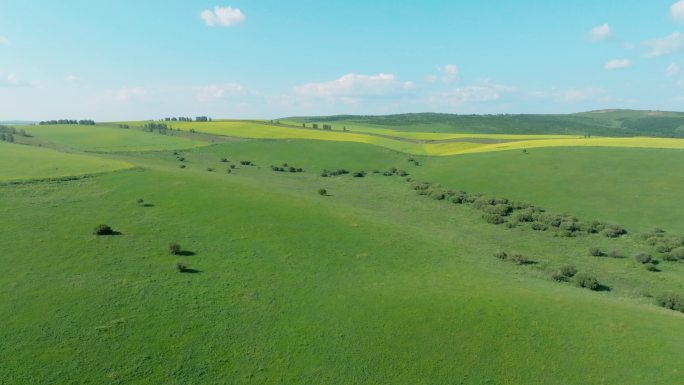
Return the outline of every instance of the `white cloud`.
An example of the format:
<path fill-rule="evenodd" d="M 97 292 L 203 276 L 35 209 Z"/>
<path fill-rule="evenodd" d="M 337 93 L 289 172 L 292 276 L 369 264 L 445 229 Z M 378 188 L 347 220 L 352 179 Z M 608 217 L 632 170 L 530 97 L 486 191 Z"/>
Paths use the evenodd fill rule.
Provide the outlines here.
<path fill-rule="evenodd" d="M 604 100 L 606 92 L 602 89 L 598 88 L 585 88 L 583 89 L 572 89 L 560 91 L 553 92 L 551 96 L 554 100 L 564 102 L 571 102 L 590 101 Z"/>
<path fill-rule="evenodd" d="M 605 69 L 610 70 L 623 69 L 631 67 L 631 61 L 627 59 L 617 59 L 609 61 L 605 66 Z"/>
<path fill-rule="evenodd" d="M 222 99 L 244 95 L 247 93 L 247 89 L 242 85 L 234 83 L 227 83 L 225 84 L 218 84 L 196 87 L 193 89 L 196 94 L 198 100 L 202 102 Z"/>
<path fill-rule="evenodd" d="M 454 88 L 450 90 L 432 95 L 427 102 L 432 105 L 439 104 L 445 104 L 454 106 L 461 105 L 468 103 L 480 103 L 491 102 L 499 100 L 506 94 L 512 93 L 516 90 L 511 87 L 500 84 L 492 84 L 486 79 L 475 85 L 468 85 Z"/>
<path fill-rule="evenodd" d="M 138 99 L 143 97 L 147 95 L 147 90 L 143 88 L 139 87 L 123 87 L 116 90 L 110 90 L 106 91 L 106 95 L 110 98 L 116 101 L 121 102 L 128 102 L 134 99 Z"/>
<path fill-rule="evenodd" d="M 4 73 L 0 72 L 0 87 L 17 87 L 24 86 L 28 85 L 28 83 L 20 81 L 15 73 L 12 72 L 8 73 Z"/>
<path fill-rule="evenodd" d="M 679 22 L 684 22 L 684 0 L 680 0 L 673 4 L 670 8 L 670 13 L 674 20 L 675 20 Z"/>
<path fill-rule="evenodd" d="M 608 24 L 603 24 L 592 29 L 591 34 L 591 36 L 592 40 L 597 41 L 602 41 L 607 40 L 612 38 L 613 36 L 612 30 Z"/>
<path fill-rule="evenodd" d="M 11 44 L 11 41 L 5 36 L 0 36 L 0 46 L 7 46 Z"/>
<path fill-rule="evenodd" d="M 207 25 L 213 27 L 232 27 L 241 24 L 245 21 L 246 17 L 242 11 L 237 8 L 216 6 L 213 11 L 209 9 L 202 11 L 200 15 Z"/>
<path fill-rule="evenodd" d="M 317 83 L 311 83 L 298 86 L 294 88 L 295 95 L 309 97 L 341 98 L 339 100 L 349 100 L 353 99 L 357 102 L 359 98 L 368 97 L 377 97 L 406 92 L 414 88 L 413 82 L 402 82 L 397 79 L 395 75 L 389 74 L 367 75 L 350 73 L 343 76 L 336 80 Z"/>
<path fill-rule="evenodd" d="M 72 83 L 78 82 L 80 79 L 76 76 L 72 74 L 73 75 L 68 75 L 65 79 L 65 81 Z"/>
<path fill-rule="evenodd" d="M 442 74 L 442 81 L 446 83 L 451 83 L 457 80 L 458 76 L 458 69 L 456 65 L 452 64 L 448 64 L 442 68 L 438 68 Z"/>
<path fill-rule="evenodd" d="M 654 39 L 646 42 L 645 45 L 651 49 L 645 56 L 652 57 L 656 57 L 671 54 L 677 52 L 681 49 L 684 44 L 684 37 L 679 32 L 675 32 L 665 37 L 658 39 Z"/>
<path fill-rule="evenodd" d="M 676 76 L 679 74 L 681 70 L 680 66 L 674 63 L 672 63 L 667 67 L 666 72 L 669 77 Z"/>

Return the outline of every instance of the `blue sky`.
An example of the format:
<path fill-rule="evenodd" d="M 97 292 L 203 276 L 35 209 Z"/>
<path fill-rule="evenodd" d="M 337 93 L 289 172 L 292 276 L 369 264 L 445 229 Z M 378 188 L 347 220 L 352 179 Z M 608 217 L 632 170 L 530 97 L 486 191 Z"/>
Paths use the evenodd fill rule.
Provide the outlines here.
<path fill-rule="evenodd" d="M 89 118 L 106 120 L 208 115 L 215 117 L 271 118 L 295 115 L 352 114 L 380 114 L 429 111 L 459 113 L 559 113 L 608 108 L 684 110 L 684 3 L 680 0 L 649 0 L 540 2 L 531 0 L 485 1 L 410 1 L 406 0 L 346 1 L 228 0 L 224 1 L 40 0 L 0 0 L 0 120 L 17 119 Z"/>

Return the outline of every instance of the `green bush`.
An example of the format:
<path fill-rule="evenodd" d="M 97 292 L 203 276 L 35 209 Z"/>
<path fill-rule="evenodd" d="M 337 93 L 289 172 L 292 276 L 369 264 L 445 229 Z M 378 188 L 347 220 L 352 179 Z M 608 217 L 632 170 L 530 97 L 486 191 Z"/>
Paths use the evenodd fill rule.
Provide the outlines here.
<path fill-rule="evenodd" d="M 487 223 L 498 225 L 504 223 L 505 221 L 504 217 L 501 216 L 496 214 L 483 214 L 483 218 Z"/>
<path fill-rule="evenodd" d="M 523 265 L 529 263 L 529 261 L 525 255 L 518 253 L 513 253 L 510 257 L 509 259 L 514 263 L 518 265 Z"/>
<path fill-rule="evenodd" d="M 551 275 L 552 279 L 559 282 L 566 282 L 568 281 L 577 274 L 577 269 L 573 266 L 566 266 L 562 267 Z"/>
<path fill-rule="evenodd" d="M 627 234 L 627 230 L 619 226 L 615 225 L 608 225 L 605 229 L 601 231 L 601 234 L 606 237 L 611 238 L 617 238 L 623 235 Z"/>
<path fill-rule="evenodd" d="M 596 257 L 600 257 L 606 255 L 597 247 L 593 247 L 589 248 L 589 255 L 592 256 Z"/>
<path fill-rule="evenodd" d="M 188 270 L 188 266 L 183 262 L 179 261 L 180 262 L 176 262 L 175 267 L 178 272 L 185 272 Z"/>
<path fill-rule="evenodd" d="M 184 164 L 182 164 L 178 166 L 182 169 L 186 168 L 186 165 Z"/>
<path fill-rule="evenodd" d="M 568 266 L 563 266 L 559 271 L 562 275 L 568 278 L 572 278 L 573 277 L 577 274 L 577 268 L 571 265 L 566 265 Z"/>
<path fill-rule="evenodd" d="M 508 256 L 506 252 L 502 251 L 498 251 L 493 255 L 497 258 L 502 260 L 506 260 Z"/>
<path fill-rule="evenodd" d="M 323 188 L 319 188 L 321 189 L 317 189 L 319 190 L 317 191 L 319 195 L 323 196 L 327 195 L 327 190 Z"/>
<path fill-rule="evenodd" d="M 182 249 L 180 245 L 177 243 L 173 242 L 168 245 L 168 250 L 169 254 L 174 255 L 180 255 L 182 251 Z"/>
<path fill-rule="evenodd" d="M 366 176 L 366 172 L 364 171 L 358 171 L 353 173 L 353 177 L 358 178 L 362 178 Z"/>
<path fill-rule="evenodd" d="M 96 226 L 93 232 L 94 235 L 103 236 L 109 235 L 113 235 L 115 233 L 113 229 L 109 226 L 105 224 L 101 224 L 97 226 Z"/>
<path fill-rule="evenodd" d="M 636 261 L 642 264 L 646 264 L 651 262 L 652 261 L 652 257 L 650 255 L 643 253 L 641 253 L 637 255 L 636 254 L 635 259 Z"/>
<path fill-rule="evenodd" d="M 656 297 L 656 303 L 660 306 L 668 309 L 677 311 L 684 312 L 684 298 L 679 295 L 672 293 L 665 293 Z"/>
<path fill-rule="evenodd" d="M 220 160 L 220 162 L 225 163 L 229 162 L 228 161 L 228 159 L 224 157 L 223 156 Z"/>
<path fill-rule="evenodd" d="M 534 222 L 531 224 L 531 228 L 536 231 L 546 231 L 548 228 L 549 227 L 545 224 L 540 222 Z"/>
<path fill-rule="evenodd" d="M 575 276 L 575 283 L 578 287 L 585 288 L 596 291 L 600 288 L 600 284 L 597 278 L 586 273 L 582 273 Z"/>
<path fill-rule="evenodd" d="M 651 272 L 658 272 L 660 271 L 655 263 L 651 262 L 645 264 L 644 265 L 646 269 L 647 270 Z"/>
<path fill-rule="evenodd" d="M 622 253 L 616 250 L 611 250 L 608 254 L 609 257 L 614 258 L 620 258 L 622 257 Z"/>
<path fill-rule="evenodd" d="M 139 197 L 136 201 L 137 204 L 142 205 L 144 203 L 144 199 L 140 198 Z"/>

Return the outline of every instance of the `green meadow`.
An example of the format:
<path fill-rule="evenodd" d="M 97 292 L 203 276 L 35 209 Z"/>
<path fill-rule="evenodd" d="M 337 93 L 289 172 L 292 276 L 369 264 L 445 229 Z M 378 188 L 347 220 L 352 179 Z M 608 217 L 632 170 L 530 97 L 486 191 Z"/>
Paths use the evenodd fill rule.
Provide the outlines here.
<path fill-rule="evenodd" d="M 112 160 L 85 155 L 60 152 L 50 149 L 0 142 L 0 163 L 2 170 L 0 174 L 0 183 L 4 181 L 17 181 L 31 179 L 57 178 L 79 176 L 106 172 L 134 167 L 129 162 Z"/>
<path fill-rule="evenodd" d="M 381 139 L 413 146 L 419 144 L 372 136 L 358 140 L 323 140 L 262 123 L 172 123 L 183 131 L 173 136 L 112 127 L 28 126 L 27 130 L 44 148 L 0 142 L 0 179 L 16 182 L 0 184 L 0 262 L 5 270 L 0 277 L 0 314 L 6 315 L 0 333 L 0 384 L 578 384 L 679 384 L 684 374 L 684 314 L 658 306 L 656 298 L 667 292 L 684 296 L 684 263 L 666 257 L 659 240 L 651 242 L 640 234 L 660 226 L 673 240 L 683 232 L 679 202 L 684 180 L 676 168 L 684 155 L 680 150 L 588 147 L 553 147 L 433 157 L 375 141 Z M 614 238 L 584 232 L 562 237 L 551 229 L 539 232 L 528 225 L 489 224 L 475 204 L 456 204 L 435 194 L 418 195 L 415 182 L 431 182 L 434 189 L 461 190 L 530 203 L 554 213 L 570 213 L 584 223 L 596 220 L 624 226 L 628 233 Z M 551 277 L 568 265 L 597 278 L 601 289 L 593 291 Z M 111 225 L 117 235 L 97 236 L 92 233 L 97 224 Z M 499 252 L 525 255 L 525 264 L 494 257 Z M 642 252 L 653 256 L 655 271 L 634 259 Z M 169 243 L 178 243 L 183 251 L 170 256 Z M 222 142 L 219 137 L 232 135 L 248 140 Z M 348 174 L 322 177 L 343 168 Z M 186 272 L 178 272 L 175 263 L 187 264 Z M 607 255 L 590 256 L 594 247 Z M 92 177 L 64 179 L 88 173 Z"/>
<path fill-rule="evenodd" d="M 36 140 L 48 145 L 56 145 L 89 152 L 120 152 L 143 151 L 155 151 L 191 148 L 206 145 L 204 141 L 191 139 L 184 137 L 165 135 L 151 135 L 136 129 L 122 129 L 115 125 L 84 126 L 80 125 L 43 125 L 39 126 L 20 126 L 28 131 Z"/>

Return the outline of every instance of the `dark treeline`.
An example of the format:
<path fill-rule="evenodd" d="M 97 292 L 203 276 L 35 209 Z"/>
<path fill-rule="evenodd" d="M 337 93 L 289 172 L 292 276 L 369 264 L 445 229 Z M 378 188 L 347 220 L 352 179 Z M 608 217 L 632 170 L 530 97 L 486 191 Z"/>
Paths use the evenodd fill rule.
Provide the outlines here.
<path fill-rule="evenodd" d="M 77 120 L 61 119 L 59 120 L 55 120 L 43 121 L 39 122 L 39 125 L 96 125 L 95 121 L 91 120 Z"/>
<path fill-rule="evenodd" d="M 199 116 L 193 120 L 193 118 L 187 117 L 167 117 L 163 119 L 164 121 L 193 122 L 193 121 L 197 122 L 207 122 L 212 121 L 212 119 L 206 116 Z"/>

